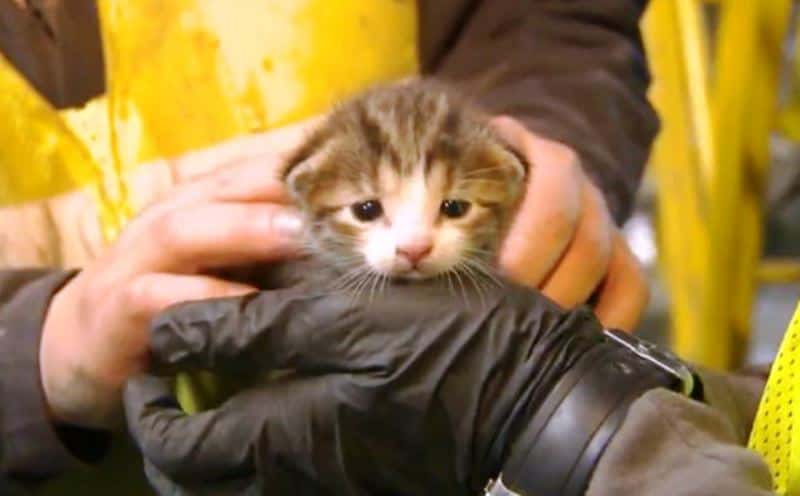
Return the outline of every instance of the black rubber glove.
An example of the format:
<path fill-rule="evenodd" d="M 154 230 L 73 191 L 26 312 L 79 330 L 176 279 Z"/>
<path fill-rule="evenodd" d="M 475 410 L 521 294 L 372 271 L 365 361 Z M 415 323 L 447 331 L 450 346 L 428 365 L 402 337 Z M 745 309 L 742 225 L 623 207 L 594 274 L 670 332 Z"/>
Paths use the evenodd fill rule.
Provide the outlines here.
<path fill-rule="evenodd" d="M 154 323 L 152 337 L 154 370 L 160 374 L 197 369 L 265 376 L 274 370 L 294 371 L 241 392 L 216 409 L 187 417 L 178 407 L 166 382 L 151 376 L 131 380 L 125 393 L 129 427 L 147 461 L 150 478 L 163 494 L 179 494 L 169 481 L 187 487 L 204 487 L 212 494 L 222 494 L 222 483 L 235 485 L 234 493 L 247 486 L 253 494 L 476 494 L 500 469 L 516 433 L 547 394 L 552 385 L 577 358 L 601 340 L 601 326 L 587 309 L 565 312 L 535 291 L 509 286 L 481 295 L 469 293 L 466 299 L 434 284 L 392 285 L 376 296 L 357 299 L 346 293 L 315 294 L 306 287 L 263 292 L 251 297 L 191 303 L 173 308 Z"/>

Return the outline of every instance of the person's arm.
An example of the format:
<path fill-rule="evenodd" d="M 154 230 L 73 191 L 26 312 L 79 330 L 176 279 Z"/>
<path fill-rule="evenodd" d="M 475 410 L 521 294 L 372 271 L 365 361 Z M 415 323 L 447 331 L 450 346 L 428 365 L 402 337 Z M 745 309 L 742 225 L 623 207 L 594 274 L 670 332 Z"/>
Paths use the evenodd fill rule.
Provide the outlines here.
<path fill-rule="evenodd" d="M 462 85 L 490 111 L 515 117 L 540 136 L 564 143 L 578 153 L 583 167 L 604 193 L 609 207 L 618 223 L 629 215 L 650 146 L 658 127 L 657 116 L 645 97 L 649 79 L 639 25 L 647 0 L 540 0 L 525 2 L 510 0 L 445 0 L 438 2 L 420 2 L 420 46 L 423 72 Z"/>
<path fill-rule="evenodd" d="M 256 156 L 242 156 L 206 175 L 184 182 L 132 220 L 117 240 L 78 274 L 45 270 L 16 271 L 0 270 L 0 480 L 39 479 L 58 474 L 78 459 L 89 462 L 101 456 L 108 441 L 106 431 L 120 423 L 120 391 L 128 376 L 139 372 L 146 366 L 148 351 L 145 331 L 153 315 L 178 302 L 254 292 L 254 287 L 206 275 L 208 271 L 225 266 L 234 266 L 288 259 L 297 256 L 301 222 L 295 210 L 286 204 L 286 193 L 273 172 L 283 164 L 284 147 L 294 146 L 287 140 Z"/>
<path fill-rule="evenodd" d="M 73 442 L 78 430 L 67 427 L 56 427 L 50 416 L 41 383 L 39 360 L 40 343 L 44 319 L 52 296 L 71 278 L 73 272 L 42 270 L 0 270 L 0 462 L 0 479 L 6 483 L 38 480 L 58 474 L 79 460 L 89 462 L 95 460 L 105 452 L 109 441 L 106 435 L 88 431 L 81 431 L 80 443 Z"/>

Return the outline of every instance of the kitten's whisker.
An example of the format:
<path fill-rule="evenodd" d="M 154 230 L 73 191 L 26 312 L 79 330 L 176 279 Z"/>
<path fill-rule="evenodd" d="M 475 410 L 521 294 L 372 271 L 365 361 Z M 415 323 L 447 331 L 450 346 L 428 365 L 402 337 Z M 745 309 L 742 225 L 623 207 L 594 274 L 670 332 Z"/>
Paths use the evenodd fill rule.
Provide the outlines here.
<path fill-rule="evenodd" d="M 453 269 L 452 268 L 443 274 L 447 277 L 446 278 L 448 286 L 448 291 L 453 292 L 455 292 L 453 286 L 451 274 Z"/>
<path fill-rule="evenodd" d="M 355 285 L 356 294 L 360 295 L 365 288 L 367 283 L 369 282 L 369 278 L 370 274 L 367 270 L 363 270 L 359 275 L 359 277 Z"/>
<path fill-rule="evenodd" d="M 486 288 L 481 284 L 482 280 L 481 274 L 468 263 L 470 261 L 465 259 L 458 264 L 458 267 L 462 269 L 466 278 L 471 282 L 477 291 L 481 302 L 481 306 L 485 306 L 485 296 L 484 292 Z"/>
<path fill-rule="evenodd" d="M 503 286 L 503 284 L 496 274 L 494 269 L 487 264 L 479 260 L 470 258 L 465 258 L 463 261 L 464 265 L 478 272 L 486 283 L 492 284 L 499 288 Z"/>
<path fill-rule="evenodd" d="M 459 286 L 462 298 L 465 304 L 468 304 L 468 299 L 466 291 L 466 288 L 459 272 L 457 269 L 453 271 L 453 275 L 454 275 Z"/>
<path fill-rule="evenodd" d="M 390 280 L 389 276 L 386 274 L 382 274 L 382 283 L 381 292 L 385 292 Z"/>
<path fill-rule="evenodd" d="M 469 264 L 483 271 L 487 276 L 491 277 L 496 280 L 495 271 L 494 267 L 480 257 L 464 257 L 464 262 Z"/>
<path fill-rule="evenodd" d="M 368 301 L 372 302 L 375 296 L 376 290 L 377 285 L 380 280 L 381 276 L 379 273 L 373 272 L 369 275 L 372 282 L 370 286 L 369 296 Z"/>
<path fill-rule="evenodd" d="M 357 279 L 361 274 L 363 269 L 359 267 L 350 270 L 338 278 L 333 282 L 334 286 L 339 286 L 339 289 L 347 289 L 349 285 Z"/>
<path fill-rule="evenodd" d="M 362 279 L 361 278 L 362 274 L 360 273 L 355 277 L 349 281 L 344 291 L 348 294 L 349 298 L 349 305 L 353 305 L 357 300 L 357 289 Z"/>
<path fill-rule="evenodd" d="M 359 298 L 366 288 L 370 280 L 371 271 L 364 271 L 363 276 L 358 283 L 355 290 L 355 295 L 357 299 Z"/>
<path fill-rule="evenodd" d="M 338 279 L 344 279 L 349 277 L 355 273 L 359 273 L 363 268 L 358 264 L 346 266 L 347 265 L 343 264 L 343 272 L 339 275 Z"/>
<path fill-rule="evenodd" d="M 351 304 L 355 303 L 364 285 L 368 280 L 369 270 L 360 265 L 356 265 L 339 279 L 341 279 L 340 285 L 341 290 L 350 293 L 351 299 Z"/>

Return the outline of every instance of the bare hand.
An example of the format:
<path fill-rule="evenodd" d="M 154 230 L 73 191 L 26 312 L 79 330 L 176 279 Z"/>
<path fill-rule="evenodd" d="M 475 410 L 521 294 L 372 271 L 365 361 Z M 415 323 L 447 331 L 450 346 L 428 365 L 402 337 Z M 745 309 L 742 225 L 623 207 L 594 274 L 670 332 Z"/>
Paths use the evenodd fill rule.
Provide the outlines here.
<path fill-rule="evenodd" d="M 96 185 L 90 184 L 81 188 L 41 200 L 18 205 L 0 206 L 0 267 L 7 268 L 40 266 L 62 268 L 88 266 L 108 247 L 101 224 Z M 206 148 L 168 159 L 155 160 L 125 171 L 122 180 L 126 186 L 125 197 L 132 211 L 138 212 L 161 199 L 167 198 L 176 187 L 225 166 L 259 158 L 268 150 L 274 160 L 291 151 L 306 137 L 309 130 L 321 120 L 320 116 L 266 132 L 238 137 Z"/>
<path fill-rule="evenodd" d="M 533 164 L 526 194 L 516 218 L 501 250 L 499 263 L 511 278 L 522 284 L 538 288 L 562 306 L 570 308 L 583 303 L 599 288 L 595 312 L 605 326 L 628 330 L 635 328 L 648 301 L 649 291 L 643 271 L 611 217 L 602 193 L 585 175 L 575 152 L 565 145 L 536 136 L 517 121 L 508 117 L 497 117 L 493 123 L 498 131 Z"/>
<path fill-rule="evenodd" d="M 151 205 L 129 224 L 118 240 L 55 295 L 46 317 L 40 352 L 42 383 L 51 413 L 56 422 L 95 427 L 107 427 L 116 423 L 120 410 L 120 391 L 127 378 L 146 367 L 148 344 L 147 326 L 152 317 L 167 307 L 183 301 L 239 295 L 253 291 L 252 287 L 202 275 L 203 271 L 214 267 L 279 260 L 295 255 L 301 221 L 297 213 L 290 207 L 282 183 L 275 172 L 283 161 L 285 151 L 275 147 L 259 155 L 250 152 L 247 158 L 178 186 L 164 199 Z"/>

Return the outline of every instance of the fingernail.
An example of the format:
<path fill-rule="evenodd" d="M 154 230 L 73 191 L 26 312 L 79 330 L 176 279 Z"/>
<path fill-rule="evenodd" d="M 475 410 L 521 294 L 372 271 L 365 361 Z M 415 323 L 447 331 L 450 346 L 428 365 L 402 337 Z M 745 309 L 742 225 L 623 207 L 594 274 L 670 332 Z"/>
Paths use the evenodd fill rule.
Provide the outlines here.
<path fill-rule="evenodd" d="M 285 210 L 276 214 L 273 219 L 273 229 L 282 236 L 287 237 L 295 237 L 301 234 L 303 225 L 303 221 L 299 213 L 289 210 Z"/>

